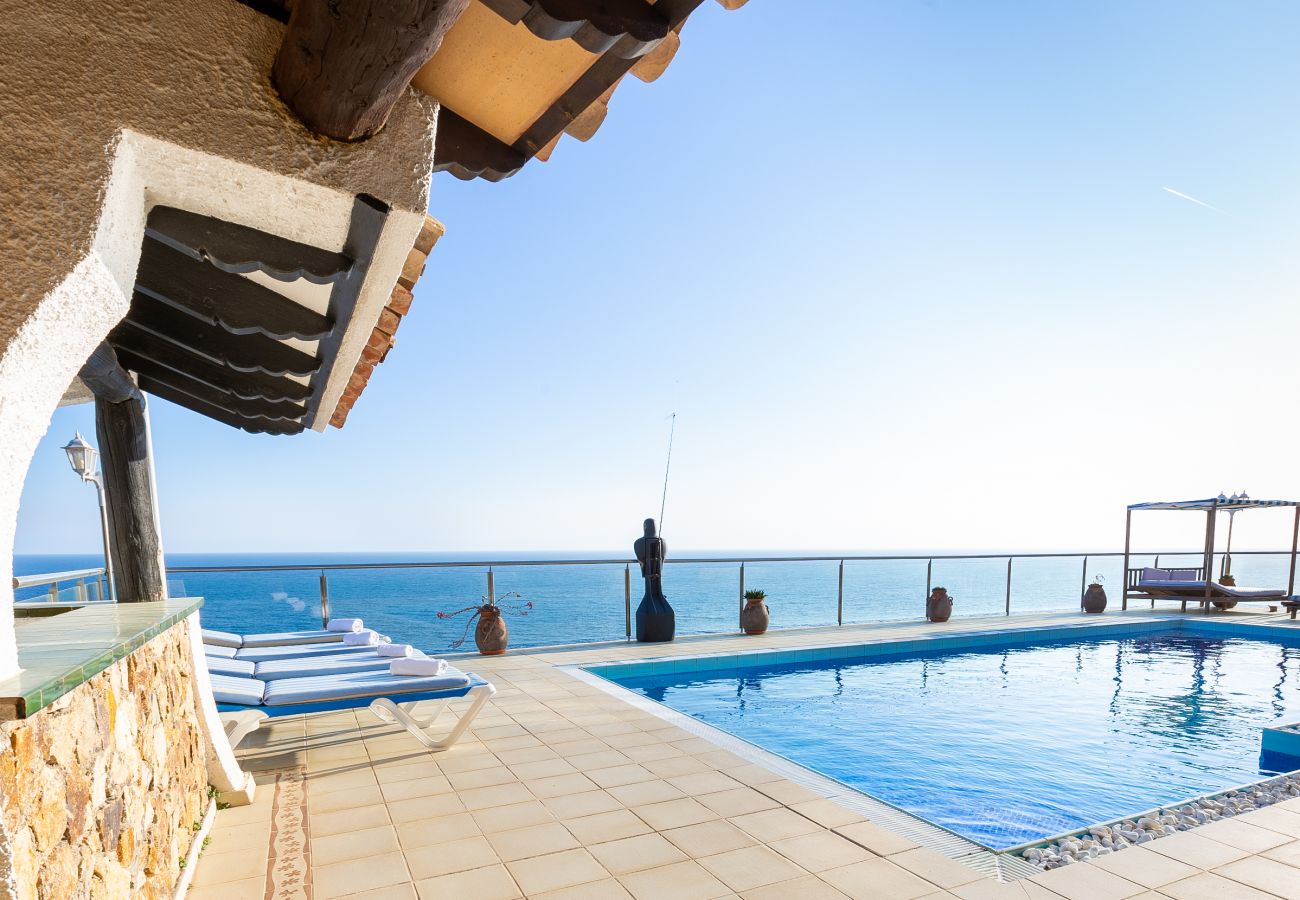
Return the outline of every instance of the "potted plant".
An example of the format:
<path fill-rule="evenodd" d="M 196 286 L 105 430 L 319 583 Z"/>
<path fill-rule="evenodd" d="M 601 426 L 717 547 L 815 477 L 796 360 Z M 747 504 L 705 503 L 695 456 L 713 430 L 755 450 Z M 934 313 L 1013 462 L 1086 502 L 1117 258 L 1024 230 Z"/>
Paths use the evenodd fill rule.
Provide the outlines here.
<path fill-rule="evenodd" d="M 761 590 L 749 590 L 744 593 L 746 604 L 740 615 L 742 629 L 746 634 L 753 635 L 763 634 L 768 628 L 770 621 L 770 612 L 764 601 L 766 596 L 765 592 Z"/>
<path fill-rule="evenodd" d="M 952 613 L 953 605 L 953 599 L 944 587 L 934 587 L 926 602 L 926 616 L 929 621 L 938 623 L 947 622 Z"/>
<path fill-rule="evenodd" d="M 465 630 L 461 637 L 450 644 L 450 649 L 458 649 L 465 643 L 471 626 L 474 626 L 474 639 L 481 655 L 499 655 L 505 652 L 508 646 L 509 634 L 503 614 L 507 612 L 526 616 L 533 607 L 533 602 L 515 603 L 504 603 L 500 601 L 522 598 L 519 592 L 509 592 L 499 599 L 492 596 L 483 596 L 480 604 L 469 606 L 450 613 L 438 611 L 437 619 L 450 619 L 467 612 L 473 611 L 467 622 Z"/>
<path fill-rule="evenodd" d="M 1107 597 L 1102 584 L 1104 576 L 1097 574 L 1088 586 L 1083 597 L 1082 604 L 1085 613 L 1098 614 L 1103 613 L 1107 605 Z"/>

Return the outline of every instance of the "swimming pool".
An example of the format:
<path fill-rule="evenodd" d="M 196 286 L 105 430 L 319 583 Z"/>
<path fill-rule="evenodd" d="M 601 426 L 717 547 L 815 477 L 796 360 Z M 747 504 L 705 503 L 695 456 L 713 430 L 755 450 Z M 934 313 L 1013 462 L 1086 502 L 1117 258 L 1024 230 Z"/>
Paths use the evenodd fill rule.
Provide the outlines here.
<path fill-rule="evenodd" d="M 1259 640 L 1260 628 L 1234 630 L 1184 621 L 1183 626 L 1088 629 L 1088 636 L 1051 639 L 1020 633 L 992 633 L 963 640 L 765 653 L 757 660 L 707 660 L 605 666 L 592 670 L 616 683 L 986 846 L 1003 848 L 1300 768 L 1297 757 L 1260 757 L 1261 728 L 1276 722 L 1300 719 L 1300 631 Z"/>

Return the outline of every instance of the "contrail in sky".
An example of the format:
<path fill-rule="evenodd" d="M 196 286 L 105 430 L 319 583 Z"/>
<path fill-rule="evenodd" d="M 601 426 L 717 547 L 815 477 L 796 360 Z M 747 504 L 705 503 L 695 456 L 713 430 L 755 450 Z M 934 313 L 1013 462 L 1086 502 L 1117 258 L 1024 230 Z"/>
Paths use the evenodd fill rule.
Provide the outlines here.
<path fill-rule="evenodd" d="M 1176 190 L 1169 187 L 1163 187 L 1163 190 L 1173 195 L 1217 212 L 1223 212 L 1220 209 L 1191 196 Z"/>

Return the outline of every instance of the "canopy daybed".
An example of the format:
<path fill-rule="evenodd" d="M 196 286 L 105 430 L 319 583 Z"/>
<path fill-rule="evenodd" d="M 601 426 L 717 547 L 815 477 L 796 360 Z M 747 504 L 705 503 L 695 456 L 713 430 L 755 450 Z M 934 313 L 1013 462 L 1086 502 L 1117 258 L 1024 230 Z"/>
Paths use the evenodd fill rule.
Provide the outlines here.
<path fill-rule="evenodd" d="M 1151 600 L 1166 599 L 1180 601 L 1184 613 L 1189 602 L 1199 603 L 1207 614 L 1213 605 L 1225 610 L 1240 602 L 1261 602 L 1282 603 L 1293 615 L 1298 604 L 1294 598 L 1297 546 L 1300 541 L 1300 501 L 1250 499 L 1245 493 L 1228 497 L 1221 494 L 1215 498 L 1185 501 L 1137 503 L 1127 507 L 1124 558 L 1125 583 L 1121 608 L 1126 609 L 1130 598 Z M 1293 527 L 1288 584 L 1286 588 L 1258 588 L 1216 583 L 1213 578 L 1217 513 L 1227 512 L 1232 516 L 1240 510 L 1287 507 L 1296 509 Z M 1177 510 L 1206 512 L 1206 527 L 1202 564 L 1198 567 L 1163 568 L 1149 567 L 1130 568 L 1132 523 L 1133 512 L 1150 510 Z M 1231 521 L 1223 574 L 1230 575 L 1231 545 Z"/>

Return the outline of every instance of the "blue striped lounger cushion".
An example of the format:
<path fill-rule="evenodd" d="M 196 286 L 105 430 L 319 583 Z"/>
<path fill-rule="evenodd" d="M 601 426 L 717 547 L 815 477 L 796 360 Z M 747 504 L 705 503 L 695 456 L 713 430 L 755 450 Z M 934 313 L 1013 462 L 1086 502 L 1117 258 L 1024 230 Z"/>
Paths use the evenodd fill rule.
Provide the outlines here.
<path fill-rule="evenodd" d="M 277 680 L 267 683 L 263 703 L 268 707 L 297 705 L 342 700 L 377 697 L 395 698 L 404 693 L 423 693 L 464 689 L 470 685 L 470 677 L 459 670 L 449 667 L 444 675 L 428 677 L 393 676 L 387 671 Z"/>
<path fill-rule="evenodd" d="M 263 661 L 255 664 L 255 670 L 248 673 L 264 681 L 273 681 L 286 678 L 296 678 L 335 674 L 356 673 L 388 670 L 391 659 L 380 656 L 373 651 L 369 653 L 321 655 Z"/>
<path fill-rule="evenodd" d="M 242 636 L 242 648 L 270 647 L 277 646 L 341 642 L 344 636 L 343 632 L 334 632 L 319 630 L 306 630 L 275 633 L 248 634 Z"/>
<path fill-rule="evenodd" d="M 216 674 L 210 674 L 215 699 L 217 703 L 232 704 L 244 706 L 257 706 L 262 704 L 266 685 L 258 679 Z"/>
<path fill-rule="evenodd" d="M 373 652 L 375 648 L 371 646 L 347 646 L 340 643 L 331 643 L 327 644 L 317 644 L 251 648 L 242 648 L 235 654 L 236 658 L 257 662 L 276 659 L 303 658 L 319 655 L 332 655 Z"/>
<path fill-rule="evenodd" d="M 244 644 L 241 636 L 234 633 L 204 628 L 202 632 L 203 643 L 207 645 L 232 648 L 239 648 Z"/>
<path fill-rule="evenodd" d="M 222 657 L 215 657 L 208 655 L 206 660 L 209 672 L 213 674 L 244 677 L 254 677 L 257 664 L 248 661 Z"/>

